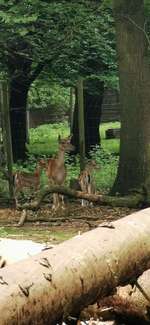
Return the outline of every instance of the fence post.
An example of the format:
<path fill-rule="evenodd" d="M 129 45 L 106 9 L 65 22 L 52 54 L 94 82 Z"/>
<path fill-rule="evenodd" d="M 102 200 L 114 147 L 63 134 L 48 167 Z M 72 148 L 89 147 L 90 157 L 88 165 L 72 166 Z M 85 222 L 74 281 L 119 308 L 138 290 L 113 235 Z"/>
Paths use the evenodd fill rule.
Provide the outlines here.
<path fill-rule="evenodd" d="M 4 148 L 6 159 L 7 166 L 8 172 L 9 186 L 9 190 L 10 198 L 13 199 L 14 197 L 13 178 L 12 168 L 13 162 L 12 146 L 11 137 L 10 117 L 9 110 L 9 93 L 8 82 L 6 81 L 1 81 L 0 84 L 0 106 L 2 115 L 3 135 Z"/>
<path fill-rule="evenodd" d="M 72 87 L 70 87 L 70 91 L 69 102 L 69 122 L 70 130 L 70 134 L 72 134 L 73 126 L 73 119 L 74 109 L 73 105 L 74 99 L 73 101 L 74 97 L 74 88 Z"/>
<path fill-rule="evenodd" d="M 83 90 L 83 78 L 81 77 L 79 77 L 77 84 L 77 89 L 78 107 L 78 116 L 79 134 L 79 142 L 80 160 L 80 168 L 81 172 L 84 168 L 85 166 L 85 134 L 84 117 L 84 107 Z"/>

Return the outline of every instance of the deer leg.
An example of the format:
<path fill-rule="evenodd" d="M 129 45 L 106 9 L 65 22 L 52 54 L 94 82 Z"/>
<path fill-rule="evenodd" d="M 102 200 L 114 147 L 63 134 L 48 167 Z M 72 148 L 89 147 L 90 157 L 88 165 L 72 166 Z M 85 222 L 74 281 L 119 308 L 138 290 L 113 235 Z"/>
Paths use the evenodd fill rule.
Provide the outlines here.
<path fill-rule="evenodd" d="M 59 194 L 56 194 L 56 210 L 59 209 L 60 205 L 60 198 Z"/>
<path fill-rule="evenodd" d="M 15 187 L 14 194 L 15 208 L 17 209 L 19 205 L 18 196 L 17 198 L 18 192 L 16 188 Z"/>
<path fill-rule="evenodd" d="M 56 193 L 54 193 L 53 196 L 53 201 L 52 210 L 56 211 L 56 209 L 57 211 L 60 205 L 59 200 L 59 195 Z"/>
<path fill-rule="evenodd" d="M 87 200 L 83 199 L 81 200 L 81 204 L 83 207 L 87 206 Z"/>
<path fill-rule="evenodd" d="M 17 208 L 19 204 L 17 197 L 15 196 L 14 200 L 15 198 L 15 207 L 17 210 Z"/>
<path fill-rule="evenodd" d="M 84 181 L 86 180 L 82 181 L 81 180 L 80 184 L 82 192 L 88 193 L 87 192 L 87 190 L 85 182 Z M 81 206 L 85 207 L 87 204 L 87 200 L 83 199 L 81 201 Z"/>
<path fill-rule="evenodd" d="M 61 202 L 62 200 L 61 204 L 62 202 L 62 209 L 65 209 L 64 199 L 64 195 L 59 196 L 61 197 Z"/>
<path fill-rule="evenodd" d="M 56 211 L 57 207 L 57 194 L 55 193 L 53 193 L 53 199 L 52 210 Z M 51 179 L 49 182 L 50 185 L 54 185 L 54 183 Z"/>
<path fill-rule="evenodd" d="M 56 195 L 58 194 L 54 193 L 53 194 L 53 201 L 52 210 L 54 210 L 55 212 L 57 204 L 57 199 Z"/>
<path fill-rule="evenodd" d="M 92 184 L 90 182 L 88 185 L 88 194 L 92 194 Z M 93 207 L 93 202 L 88 202 L 88 205 L 91 207 Z"/>

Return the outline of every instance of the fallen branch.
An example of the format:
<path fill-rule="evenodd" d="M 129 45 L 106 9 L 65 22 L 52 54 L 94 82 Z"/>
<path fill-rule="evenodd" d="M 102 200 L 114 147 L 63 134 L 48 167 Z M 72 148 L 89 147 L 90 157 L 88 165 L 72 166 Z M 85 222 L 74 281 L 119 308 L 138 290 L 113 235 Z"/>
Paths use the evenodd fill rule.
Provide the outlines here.
<path fill-rule="evenodd" d="M 131 279 L 134 280 L 145 270 L 149 268 L 150 260 L 150 209 L 146 209 L 114 222 L 108 227 L 104 225 L 93 230 L 78 236 L 59 245 L 51 250 L 47 250 L 35 256 L 23 261 L 8 266 L 0 270 L 0 284 L 1 288 L 0 303 L 0 313 L 1 325 L 22 325 L 37 324 L 44 325 L 48 324 L 55 325 L 63 319 L 67 320 L 69 316 L 74 316 L 81 311 L 85 307 L 110 294 L 116 286 L 127 284 Z"/>
<path fill-rule="evenodd" d="M 23 209 L 21 215 L 21 216 L 17 225 L 19 227 L 23 226 L 25 222 L 27 219 L 27 213 L 26 209 Z"/>
<path fill-rule="evenodd" d="M 51 187 L 46 186 L 40 195 L 38 199 L 38 201 L 33 202 L 30 204 L 24 204 L 18 208 L 23 209 L 30 209 L 35 210 L 39 209 L 39 208 L 45 197 L 53 193 L 63 194 L 69 197 L 79 199 L 85 199 L 89 201 L 94 202 L 101 205 L 108 205 L 117 207 L 118 206 L 124 207 L 135 208 L 140 207 L 144 200 L 144 196 L 140 193 L 135 193 L 125 197 L 113 196 L 102 195 L 88 194 L 65 187 L 61 186 L 49 186 Z"/>
<path fill-rule="evenodd" d="M 80 220 L 84 222 L 89 221 L 96 221 L 100 220 L 100 217 L 98 216 L 94 217 L 96 216 L 84 216 L 80 215 L 82 216 L 65 216 L 52 217 L 48 218 L 44 217 L 45 218 L 37 217 L 36 219 L 34 218 L 30 218 L 29 216 L 28 221 L 29 222 L 37 221 L 40 222 L 47 222 L 51 223 L 59 221 L 62 222 L 68 221 L 72 222 L 70 221 L 75 221 L 76 219 L 76 221 Z"/>

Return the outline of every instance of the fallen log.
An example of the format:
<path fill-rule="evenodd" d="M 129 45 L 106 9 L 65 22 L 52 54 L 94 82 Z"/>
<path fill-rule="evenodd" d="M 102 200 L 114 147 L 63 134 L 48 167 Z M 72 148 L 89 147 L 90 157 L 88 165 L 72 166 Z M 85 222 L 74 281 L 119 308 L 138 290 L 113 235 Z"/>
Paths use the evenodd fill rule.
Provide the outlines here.
<path fill-rule="evenodd" d="M 110 294 L 114 288 L 127 283 L 137 277 L 150 266 L 150 209 L 146 209 L 138 212 L 107 225 L 90 231 L 80 236 L 77 236 L 55 247 L 51 250 L 47 250 L 33 257 L 6 267 L 0 270 L 0 284 L 1 288 L 0 303 L 0 325 L 20 325 L 24 324 L 29 325 L 56 325 L 60 320 L 65 319 L 78 313 L 85 307 Z"/>
<path fill-rule="evenodd" d="M 118 287 L 116 292 L 114 295 L 104 298 L 100 303 L 99 309 L 97 305 L 91 306 L 86 312 L 90 311 L 89 312 L 90 315 L 93 315 L 93 313 L 97 314 L 97 316 L 101 314 L 101 310 L 103 309 L 103 306 L 107 307 L 111 307 L 113 312 L 117 315 L 121 315 L 123 317 L 131 320 L 134 319 L 140 319 L 140 325 L 143 322 L 147 323 L 146 322 L 150 323 L 150 269 L 146 271 L 137 279 L 137 280 L 133 286 L 129 284 L 129 285 L 122 287 Z M 85 312 L 84 310 L 83 314 L 83 316 Z"/>
<path fill-rule="evenodd" d="M 33 202 L 30 204 L 24 204 L 18 207 L 21 209 L 38 210 L 45 197 L 53 193 L 63 194 L 69 197 L 79 199 L 85 199 L 89 201 L 94 202 L 101 205 L 108 205 L 118 207 L 118 206 L 125 207 L 134 208 L 141 207 L 144 201 L 144 195 L 141 193 L 136 193 L 136 192 L 130 195 L 122 197 L 116 196 L 112 196 L 99 194 L 89 194 L 79 191 L 74 190 L 67 187 L 61 186 L 45 186 L 44 190 L 40 194 L 37 201 Z"/>

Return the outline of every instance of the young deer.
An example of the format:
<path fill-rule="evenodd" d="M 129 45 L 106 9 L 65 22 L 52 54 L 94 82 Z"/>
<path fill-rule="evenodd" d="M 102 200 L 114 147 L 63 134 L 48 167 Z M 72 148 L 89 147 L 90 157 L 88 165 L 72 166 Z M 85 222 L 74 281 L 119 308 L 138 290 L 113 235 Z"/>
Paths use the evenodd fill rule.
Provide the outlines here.
<path fill-rule="evenodd" d="M 96 169 L 100 169 L 94 160 L 92 160 L 86 165 L 84 170 L 80 173 L 79 179 L 79 183 L 82 191 L 89 194 L 95 194 L 95 183 L 93 179 L 92 172 Z M 89 203 L 87 200 L 83 199 L 82 200 L 82 206 L 86 206 L 92 203 L 93 202 Z"/>
<path fill-rule="evenodd" d="M 17 194 L 23 190 L 25 188 L 35 189 L 36 192 L 39 188 L 40 184 L 40 175 L 41 167 L 38 163 L 37 166 L 33 174 L 31 173 L 24 172 L 20 171 L 15 172 L 14 175 L 14 190 L 16 205 L 17 207 L 18 202 L 17 198 Z"/>
<path fill-rule="evenodd" d="M 70 137 L 64 138 L 66 139 L 61 139 L 60 134 L 58 137 L 58 142 L 59 146 L 57 156 L 48 160 L 46 164 L 46 162 L 41 160 L 41 166 L 46 169 L 46 173 L 50 184 L 59 185 L 63 185 L 64 182 L 67 174 L 65 165 L 64 160 L 65 156 L 65 152 L 69 152 L 74 150 L 74 146 L 70 143 Z M 55 193 L 53 195 L 53 202 L 52 209 L 56 211 L 60 206 L 60 199 L 61 197 L 62 207 L 63 209 L 64 207 L 64 196 L 59 194 Z"/>

